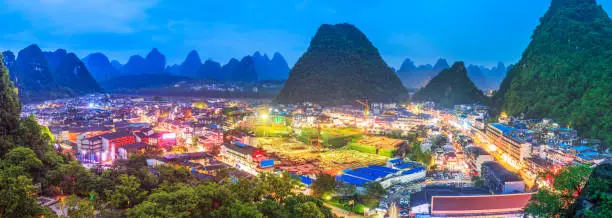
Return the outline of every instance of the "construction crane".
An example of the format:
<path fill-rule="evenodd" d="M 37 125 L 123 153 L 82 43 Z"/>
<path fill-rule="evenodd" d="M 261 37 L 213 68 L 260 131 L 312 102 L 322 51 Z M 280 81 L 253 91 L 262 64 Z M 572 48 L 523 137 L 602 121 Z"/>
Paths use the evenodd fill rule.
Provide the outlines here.
<path fill-rule="evenodd" d="M 358 100 L 355 101 L 363 106 L 364 106 L 364 121 L 366 121 L 366 125 L 364 131 L 366 132 L 364 133 L 367 137 L 368 133 L 368 123 L 367 125 L 368 119 L 370 108 L 370 104 L 369 106 L 368 101 L 369 100 L 365 99 L 365 102 Z"/>
<path fill-rule="evenodd" d="M 369 114 L 370 107 L 368 103 L 368 101 L 366 98 L 365 103 L 359 100 L 357 100 L 355 101 L 364 106 L 364 117 L 367 117 Z"/>

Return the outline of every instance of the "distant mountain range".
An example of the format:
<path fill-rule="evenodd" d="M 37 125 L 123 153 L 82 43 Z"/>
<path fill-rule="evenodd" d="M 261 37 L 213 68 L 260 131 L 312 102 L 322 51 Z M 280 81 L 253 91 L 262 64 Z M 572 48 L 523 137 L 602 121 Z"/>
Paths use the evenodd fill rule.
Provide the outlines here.
<path fill-rule="evenodd" d="M 416 89 L 420 88 L 424 86 L 435 76 L 440 72 L 445 69 L 450 68 L 446 60 L 447 59 L 440 58 L 433 66 L 429 64 L 421 65 L 417 67 L 411 59 L 405 59 L 401 66 L 397 71 L 399 77 L 405 87 L 411 89 Z"/>
<path fill-rule="evenodd" d="M 332 25 L 325 24 L 319 27 L 307 50 L 299 59 L 291 71 L 288 79 L 276 99 L 277 102 L 285 104 L 293 103 L 310 102 L 326 105 L 336 105 L 353 104 L 357 100 L 367 99 L 371 102 L 394 102 L 408 100 L 408 92 L 392 69 L 382 59 L 377 49 L 361 31 L 353 25 L 347 23 Z"/>
<path fill-rule="evenodd" d="M 459 104 L 469 104 L 474 103 L 489 104 L 488 99 L 475 85 L 468 76 L 468 74 L 463 62 L 455 62 L 451 68 L 445 69 L 443 70 L 429 81 L 427 85 L 417 91 L 412 97 L 412 101 L 432 101 L 441 106 L 448 107 Z"/>
<path fill-rule="evenodd" d="M 234 58 L 224 65 L 210 59 L 203 62 L 196 51 L 191 51 L 180 65 L 175 64 L 166 66 L 166 57 L 158 49 L 154 48 L 144 57 L 137 55 L 131 56 L 124 65 L 115 60 L 110 61 L 106 55 L 98 52 L 89 54 L 81 60 L 74 54 L 62 49 L 44 52 L 36 45 L 31 45 L 20 51 L 17 56 L 12 51 L 3 51 L 2 61 L 10 73 L 10 77 L 18 89 L 20 98 L 23 102 L 40 101 L 103 91 L 99 83 L 103 82 L 108 86 L 108 81 L 118 81 L 114 78 L 139 78 L 146 84 L 150 77 L 152 83 L 159 83 L 164 80 L 171 81 L 178 81 L 187 78 L 213 80 L 225 82 L 252 82 L 262 80 L 287 80 L 289 69 L 286 60 L 278 53 L 274 53 L 272 60 L 267 55 L 256 52 L 239 60 Z M 150 75 L 167 75 L 160 77 L 154 77 Z M 138 77 L 125 77 L 132 76 L 149 75 Z"/>
<path fill-rule="evenodd" d="M 218 62 L 209 59 L 203 62 L 197 51 L 193 50 L 189 52 L 185 59 L 181 64 L 165 65 L 166 61 L 163 54 L 154 48 L 145 58 L 139 55 L 131 56 L 124 65 L 115 60 L 109 62 L 108 57 L 101 53 L 92 53 L 83 59 L 88 69 L 91 69 L 92 74 L 97 81 L 102 82 L 118 77 L 129 75 L 152 74 L 165 74 L 200 79 L 205 79 L 221 81 L 247 81 L 270 80 L 286 80 L 290 69 L 285 59 L 280 53 L 275 52 L 271 60 L 267 55 L 256 52 L 252 55 L 246 56 L 239 60 L 234 58 L 230 59 L 227 64 L 222 65 Z"/>
<path fill-rule="evenodd" d="M 59 49 L 53 52 L 44 52 L 35 44 L 27 47 L 18 52 L 17 58 L 11 51 L 3 51 L 3 63 L 8 68 L 13 81 L 18 89 L 19 98 L 24 102 L 39 101 L 72 96 L 103 91 L 87 69 L 82 61 L 77 58 L 75 54 L 69 53 L 65 50 Z"/>
<path fill-rule="evenodd" d="M 413 61 L 408 58 L 404 60 L 401 66 L 397 71 L 397 73 L 405 87 L 412 89 L 418 89 L 424 86 L 434 77 L 443 70 L 449 68 L 449 66 L 446 59 L 441 58 L 432 66 L 431 64 L 427 64 L 416 66 Z M 506 73 L 506 72 L 510 67 L 506 68 L 501 62 L 496 66 L 489 68 L 483 66 L 469 65 L 467 68 L 469 78 L 475 83 L 477 87 L 483 90 L 494 90 L 498 88 Z"/>

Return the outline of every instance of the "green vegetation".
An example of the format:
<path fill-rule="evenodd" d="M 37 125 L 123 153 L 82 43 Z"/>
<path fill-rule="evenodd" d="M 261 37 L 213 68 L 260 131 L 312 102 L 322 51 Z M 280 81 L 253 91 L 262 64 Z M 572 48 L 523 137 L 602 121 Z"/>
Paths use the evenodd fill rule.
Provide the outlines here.
<path fill-rule="evenodd" d="M 348 149 L 354 150 L 365 153 L 375 154 L 387 157 L 392 157 L 395 155 L 396 151 L 395 149 L 392 150 L 390 149 L 376 148 L 376 146 L 360 144 L 358 143 L 349 143 L 347 146 Z"/>
<path fill-rule="evenodd" d="M 319 174 L 316 179 L 313 183 L 311 187 L 315 196 L 319 197 L 330 196 L 335 192 L 337 184 L 335 179 L 334 176 L 333 176 L 326 174 Z"/>
<path fill-rule="evenodd" d="M 572 165 L 561 170 L 559 174 L 555 176 L 552 188 L 543 188 L 533 195 L 525 209 L 526 214 L 539 217 L 572 217 L 573 209 L 575 202 L 592 170 L 591 168 L 585 165 Z"/>
<path fill-rule="evenodd" d="M 431 151 L 422 152 L 420 144 L 421 143 L 415 142 L 410 149 L 408 156 L 409 159 L 418 162 L 422 163 L 426 166 L 430 166 L 432 164 L 433 160 L 433 156 L 431 152 Z"/>
<path fill-rule="evenodd" d="M 320 130 L 320 139 L 325 146 L 332 148 L 338 148 L 346 146 L 348 143 L 360 138 L 363 137 L 363 133 L 361 130 L 354 128 L 328 128 Z M 296 138 L 300 141 L 306 144 L 311 144 L 313 140 L 317 139 L 318 132 L 317 129 L 311 128 L 303 128 L 298 131 Z"/>
<path fill-rule="evenodd" d="M 544 117 L 551 118 L 558 122 L 569 124 L 578 130 L 582 136 L 603 139 L 606 145 L 612 144 L 612 94 L 612 64 L 612 21 L 604 10 L 593 0 L 553 0 L 549 9 L 540 20 L 540 24 L 533 33 L 532 40 L 518 63 L 510 69 L 499 90 L 493 97 L 495 104 L 504 112 L 510 115 L 518 115 L 523 113 L 527 116 Z"/>
<path fill-rule="evenodd" d="M 459 104 L 464 104 L 475 103 L 488 104 L 488 98 L 484 96 L 481 90 L 479 90 L 469 78 L 463 62 L 455 62 L 451 68 L 443 70 L 438 75 L 431 79 L 427 85 L 416 92 L 412 98 L 413 101 L 432 101 L 441 106 L 448 107 Z"/>
<path fill-rule="evenodd" d="M 291 128 L 285 125 L 274 125 L 270 124 L 268 125 L 258 125 L 254 127 L 254 130 L 255 136 L 260 137 L 288 137 L 291 133 Z"/>
<path fill-rule="evenodd" d="M 373 102 L 384 102 L 401 101 L 408 98 L 408 92 L 392 69 L 386 65 L 377 50 L 363 33 L 352 24 L 340 24 L 332 25 L 324 24 L 319 29 L 311 41 L 308 49 L 300 58 L 291 70 L 289 77 L 276 99 L 280 103 L 285 104 L 289 103 L 312 102 L 327 105 L 338 105 L 354 103 L 358 99 L 367 99 Z"/>
<path fill-rule="evenodd" d="M 576 209 L 576 213 L 574 213 L 574 217 L 612 217 L 612 163 L 603 163 L 594 168 L 592 173 L 583 190 L 575 204 Z M 590 207 L 584 207 L 582 203 L 583 201 L 587 201 L 593 205 Z"/>

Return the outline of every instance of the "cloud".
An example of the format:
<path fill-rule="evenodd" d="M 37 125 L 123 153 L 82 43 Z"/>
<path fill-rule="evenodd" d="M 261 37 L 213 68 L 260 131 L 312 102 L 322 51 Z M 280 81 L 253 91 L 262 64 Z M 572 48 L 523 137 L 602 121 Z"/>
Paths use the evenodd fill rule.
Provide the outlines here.
<path fill-rule="evenodd" d="M 18 12 L 35 27 L 49 30 L 55 33 L 64 34 L 100 32 L 119 33 L 128 33 L 136 31 L 134 25 L 147 19 L 146 11 L 154 6 L 158 0 L 77 0 L 18 0 L 7 2 L 6 6 L 10 9 Z"/>

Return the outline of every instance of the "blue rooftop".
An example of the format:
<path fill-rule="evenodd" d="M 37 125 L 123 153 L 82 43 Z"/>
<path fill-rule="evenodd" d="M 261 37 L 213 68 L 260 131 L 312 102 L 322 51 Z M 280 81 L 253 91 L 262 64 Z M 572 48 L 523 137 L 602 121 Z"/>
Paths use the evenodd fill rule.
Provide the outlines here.
<path fill-rule="evenodd" d="M 591 149 L 591 147 L 582 145 L 578 145 L 580 146 L 573 146 L 572 149 L 578 152 L 589 150 Z"/>
<path fill-rule="evenodd" d="M 302 183 L 308 186 L 309 186 L 313 183 L 313 179 L 309 177 L 301 175 L 297 176 L 299 177 Z"/>
<path fill-rule="evenodd" d="M 354 177 L 349 175 L 343 174 L 344 175 L 337 176 L 337 180 L 343 181 L 343 182 L 351 184 L 358 186 L 361 186 L 365 184 L 366 183 L 370 182 L 370 181 Z"/>
<path fill-rule="evenodd" d="M 260 163 L 260 167 L 262 168 L 274 166 L 274 161 L 273 159 L 270 159 L 266 160 L 262 160 Z"/>
<path fill-rule="evenodd" d="M 243 143 L 238 141 L 234 141 L 234 143 L 233 141 L 234 145 L 242 147 L 248 147 L 249 145 Z"/>
<path fill-rule="evenodd" d="M 381 171 L 389 173 L 397 173 L 398 171 L 398 170 L 382 166 L 374 165 L 370 165 L 372 166 L 368 166 L 367 168 L 379 171 Z"/>
<path fill-rule="evenodd" d="M 345 174 L 348 175 L 356 177 L 363 179 L 372 181 L 378 179 L 379 177 L 367 173 L 362 171 L 353 170 L 353 171 L 346 172 Z"/>
<path fill-rule="evenodd" d="M 382 178 L 385 177 L 390 174 L 390 173 L 382 171 L 375 170 L 367 168 L 359 168 L 354 170 L 361 173 L 369 174 L 374 176 L 378 178 Z"/>
<path fill-rule="evenodd" d="M 491 123 L 490 125 L 500 130 L 503 134 L 507 134 L 513 130 L 514 130 L 514 128 L 506 126 L 506 125 L 499 123 Z"/>
<path fill-rule="evenodd" d="M 402 161 L 402 160 L 398 158 L 396 159 L 392 159 L 387 162 L 389 162 L 395 164 L 401 163 Z"/>

